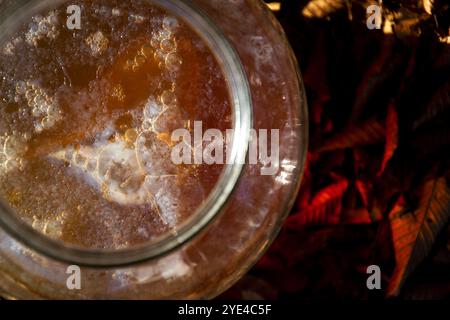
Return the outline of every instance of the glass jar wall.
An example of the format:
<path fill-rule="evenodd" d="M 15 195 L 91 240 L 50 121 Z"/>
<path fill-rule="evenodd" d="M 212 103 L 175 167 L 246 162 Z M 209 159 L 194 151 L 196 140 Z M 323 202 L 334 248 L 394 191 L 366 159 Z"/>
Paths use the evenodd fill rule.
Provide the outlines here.
<path fill-rule="evenodd" d="M 6 160 L 1 184 L 2 204 L 0 239 L 0 288 L 2 295 L 12 298 L 38 298 L 181 299 L 212 298 L 227 289 L 257 261 L 273 240 L 290 208 L 298 188 L 307 148 L 306 100 L 295 59 L 281 29 L 265 5 L 258 1 L 136 1 L 44 1 L 1 2 L 3 15 L 0 26 L 2 84 L 0 106 L 3 120 L 0 124 L 4 152 L 7 145 L 15 146 L 14 151 L 4 153 Z M 221 164 L 201 163 L 174 165 L 170 150 L 174 145 L 168 138 L 177 127 L 193 133 L 201 120 L 202 130 L 215 129 L 222 132 L 231 127 L 231 141 L 224 152 L 231 160 Z M 81 267 L 81 290 L 72 290 L 67 286 L 68 268 L 71 264 Z M 81 15 L 81 29 L 76 27 L 76 11 L 68 6 L 79 6 Z M 17 141 L 23 136 L 26 151 L 19 152 Z M 259 144 L 266 132 L 269 137 L 267 146 Z M 71 16 L 74 29 L 67 30 Z M 149 155 L 146 148 L 159 151 Z"/>

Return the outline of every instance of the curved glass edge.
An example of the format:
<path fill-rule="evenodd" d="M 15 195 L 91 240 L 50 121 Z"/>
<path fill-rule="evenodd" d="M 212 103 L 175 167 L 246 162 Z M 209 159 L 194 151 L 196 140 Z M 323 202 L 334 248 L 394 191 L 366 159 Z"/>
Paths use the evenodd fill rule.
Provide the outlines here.
<path fill-rule="evenodd" d="M 5 202 L 0 202 L 0 226 L 11 236 L 26 246 L 46 256 L 62 262 L 96 268 L 120 267 L 142 262 L 168 254 L 195 236 L 207 226 L 219 213 L 234 189 L 242 174 L 250 138 L 250 131 L 253 122 L 252 115 L 252 103 L 248 81 L 240 59 L 232 46 L 217 26 L 202 11 L 189 1 L 185 0 L 147 0 L 154 4 L 179 15 L 205 40 L 215 54 L 221 64 L 227 79 L 232 100 L 234 119 L 234 129 L 231 156 L 231 164 L 227 165 L 218 182 L 205 201 L 194 215 L 173 234 L 158 240 L 154 243 L 126 249 L 116 250 L 86 249 L 68 245 L 45 236 L 15 216 L 11 208 Z M 46 1 L 23 0 L 17 2 L 0 17 L 0 39 L 4 39 L 10 31 L 1 26 L 7 25 L 16 26 L 25 18 L 52 5 L 58 5 L 68 0 Z"/>
<path fill-rule="evenodd" d="M 301 183 L 304 175 L 309 141 L 308 107 L 306 93 L 303 80 L 298 62 L 294 52 L 282 27 L 274 15 L 262 1 L 255 1 L 262 11 L 265 12 L 264 19 L 276 29 L 288 51 L 290 63 L 295 71 L 297 80 L 296 86 L 300 95 L 300 102 L 296 109 L 298 118 L 300 121 L 297 131 L 300 141 L 304 144 L 305 148 L 299 148 L 297 156 L 298 165 L 297 168 L 297 173 L 293 175 L 296 179 L 288 193 L 288 197 L 290 201 L 285 203 L 278 218 L 273 232 L 265 239 L 260 249 L 256 252 L 254 256 L 248 259 L 247 264 L 242 267 L 232 280 L 225 283 L 220 287 L 215 288 L 215 290 L 205 295 L 204 299 L 212 299 L 218 296 L 230 288 L 243 276 L 248 273 L 263 256 L 276 239 L 279 234 L 286 219 L 289 215 L 295 203 L 296 199 L 295 195 L 297 195 L 300 190 Z"/>

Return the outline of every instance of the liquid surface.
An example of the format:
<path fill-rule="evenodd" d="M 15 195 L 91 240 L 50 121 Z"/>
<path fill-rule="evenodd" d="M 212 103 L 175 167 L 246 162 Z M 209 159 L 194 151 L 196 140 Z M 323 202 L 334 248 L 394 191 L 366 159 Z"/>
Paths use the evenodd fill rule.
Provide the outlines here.
<path fill-rule="evenodd" d="M 199 36 L 179 18 L 145 1 L 85 1 L 69 2 L 81 8 L 81 29 L 70 30 L 67 26 L 67 4 L 35 16 L 29 20 L 5 43 L 0 43 L 0 194 L 16 211 L 20 217 L 48 236 L 84 247 L 107 248 L 127 248 L 169 232 L 174 233 L 179 225 L 193 214 L 214 186 L 223 168 L 219 165 L 174 165 L 170 158 L 172 144 L 170 137 L 173 130 L 183 127 L 192 130 L 193 120 L 203 121 L 203 129 L 216 128 L 223 130 L 231 127 L 231 108 L 226 82 L 221 69 L 210 50 Z"/>

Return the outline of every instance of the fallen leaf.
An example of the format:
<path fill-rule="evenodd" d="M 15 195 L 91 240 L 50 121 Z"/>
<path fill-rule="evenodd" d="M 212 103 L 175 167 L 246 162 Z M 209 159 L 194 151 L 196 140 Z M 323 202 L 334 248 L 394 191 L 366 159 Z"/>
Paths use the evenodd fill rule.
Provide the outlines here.
<path fill-rule="evenodd" d="M 404 214 L 398 214 L 399 208 L 395 207 L 396 212 L 391 214 L 391 225 L 393 244 L 395 252 L 396 262 L 396 266 L 388 286 L 387 291 L 387 296 L 397 296 L 400 292 L 402 286 L 407 278 L 424 259 L 428 255 L 437 236 L 449 219 L 450 215 L 450 190 L 445 178 L 441 177 L 427 179 L 421 191 L 421 201 L 419 206 L 415 211 Z"/>
<path fill-rule="evenodd" d="M 323 189 L 316 194 L 311 203 L 307 208 L 289 217 L 287 221 L 287 227 L 291 229 L 298 229 L 303 226 L 308 225 L 319 225 L 336 224 L 339 222 L 342 209 L 342 199 L 349 186 L 348 180 L 342 180 Z"/>
<path fill-rule="evenodd" d="M 355 147 L 362 146 L 377 144 L 383 141 L 385 136 L 385 125 L 381 122 L 376 119 L 371 119 L 359 126 L 351 126 L 336 135 L 330 139 L 320 148 L 319 147 L 319 152 L 323 152 Z"/>
<path fill-rule="evenodd" d="M 388 108 L 387 116 L 386 121 L 386 139 L 384 155 L 381 167 L 379 173 L 378 171 L 378 176 L 381 176 L 385 170 L 388 163 L 393 156 L 398 146 L 399 132 L 398 116 L 397 111 L 395 106 L 392 102 Z"/>
<path fill-rule="evenodd" d="M 346 3 L 344 0 L 311 0 L 304 8 L 302 11 L 302 15 L 307 18 L 323 18 L 328 16 L 336 12 L 344 7 Z"/>

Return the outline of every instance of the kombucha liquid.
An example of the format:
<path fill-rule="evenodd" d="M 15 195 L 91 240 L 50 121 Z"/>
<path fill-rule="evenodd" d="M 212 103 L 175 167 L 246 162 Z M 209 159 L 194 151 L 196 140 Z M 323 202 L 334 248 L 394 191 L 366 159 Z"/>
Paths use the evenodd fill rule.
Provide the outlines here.
<path fill-rule="evenodd" d="M 198 34 L 180 18 L 146 1 L 85 0 L 71 2 L 33 16 L 4 43 L 0 43 L 0 194 L 22 219 L 47 236 L 83 247 L 117 249 L 137 245 L 169 232 L 176 232 L 177 226 L 191 216 L 213 188 L 224 168 L 220 165 L 175 165 L 171 160 L 171 133 L 178 128 L 191 129 L 193 121 L 202 121 L 204 130 L 211 128 L 223 130 L 231 127 L 231 103 L 224 74 L 214 55 Z M 67 25 L 69 4 L 81 7 L 81 29 L 69 29 Z"/>

